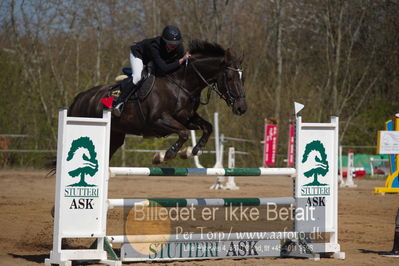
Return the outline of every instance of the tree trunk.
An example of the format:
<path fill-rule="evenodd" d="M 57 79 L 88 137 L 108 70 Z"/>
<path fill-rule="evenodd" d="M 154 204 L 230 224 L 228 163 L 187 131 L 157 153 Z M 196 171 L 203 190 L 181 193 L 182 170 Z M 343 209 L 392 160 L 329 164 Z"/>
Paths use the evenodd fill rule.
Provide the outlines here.
<path fill-rule="evenodd" d="M 282 69 L 283 65 L 282 58 L 282 23 L 283 13 L 281 5 L 282 0 L 277 0 L 276 3 L 276 14 L 277 36 L 277 40 L 276 38 L 277 43 L 276 47 L 277 67 L 277 81 L 275 95 L 275 108 L 274 115 L 275 117 L 279 122 L 280 118 L 281 101 L 282 81 Z"/>

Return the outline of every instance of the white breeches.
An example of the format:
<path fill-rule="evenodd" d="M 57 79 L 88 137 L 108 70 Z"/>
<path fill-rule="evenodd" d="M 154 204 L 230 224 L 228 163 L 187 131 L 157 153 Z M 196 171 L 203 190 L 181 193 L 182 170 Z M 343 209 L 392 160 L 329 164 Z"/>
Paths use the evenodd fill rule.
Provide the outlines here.
<path fill-rule="evenodd" d="M 133 84 L 135 84 L 136 85 L 141 79 L 143 68 L 143 61 L 139 58 L 135 57 L 131 52 L 130 55 L 130 59 L 132 70 L 132 78 Z"/>

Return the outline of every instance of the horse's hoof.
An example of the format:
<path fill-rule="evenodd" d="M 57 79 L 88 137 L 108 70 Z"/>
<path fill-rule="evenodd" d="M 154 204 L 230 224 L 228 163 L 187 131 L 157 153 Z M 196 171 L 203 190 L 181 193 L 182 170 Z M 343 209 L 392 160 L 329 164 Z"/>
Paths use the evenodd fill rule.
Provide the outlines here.
<path fill-rule="evenodd" d="M 163 162 L 164 162 L 165 158 L 165 153 L 163 152 L 157 152 L 154 156 L 152 162 L 154 164 L 159 164 Z"/>
<path fill-rule="evenodd" d="M 170 160 L 176 157 L 176 152 L 175 152 L 171 150 L 167 150 L 167 151 L 164 157 L 164 161 Z"/>
<path fill-rule="evenodd" d="M 201 151 L 199 147 L 194 147 L 192 150 L 192 155 L 194 156 L 198 156 L 202 155 L 202 149 Z"/>
<path fill-rule="evenodd" d="M 195 146 L 192 151 L 193 156 L 196 156 L 199 151 L 199 148 L 196 146 Z"/>
<path fill-rule="evenodd" d="M 183 149 L 184 150 L 179 151 L 179 155 L 181 159 L 187 159 L 192 157 L 193 156 L 192 151 L 193 148 L 190 146 Z"/>

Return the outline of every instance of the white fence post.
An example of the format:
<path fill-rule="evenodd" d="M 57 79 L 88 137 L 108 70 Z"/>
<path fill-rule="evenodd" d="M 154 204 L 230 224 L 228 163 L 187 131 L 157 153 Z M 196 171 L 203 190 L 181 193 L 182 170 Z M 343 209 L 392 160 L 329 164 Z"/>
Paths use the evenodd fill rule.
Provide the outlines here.
<path fill-rule="evenodd" d="M 228 179 L 226 183 L 223 187 L 223 189 L 230 190 L 239 190 L 239 187 L 236 185 L 234 176 L 228 176 Z M 233 147 L 229 147 L 228 158 L 228 168 L 235 168 L 235 148 Z"/>

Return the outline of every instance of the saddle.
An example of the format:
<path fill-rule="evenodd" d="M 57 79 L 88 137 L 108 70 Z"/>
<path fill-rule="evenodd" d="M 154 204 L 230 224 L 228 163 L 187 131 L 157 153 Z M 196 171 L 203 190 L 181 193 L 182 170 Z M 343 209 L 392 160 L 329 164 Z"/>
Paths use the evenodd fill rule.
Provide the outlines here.
<path fill-rule="evenodd" d="M 143 101 L 147 97 L 153 88 L 155 83 L 155 77 L 152 73 L 152 69 L 150 65 L 147 65 L 144 69 L 142 73 L 142 78 L 138 84 L 136 85 L 136 89 L 132 91 L 131 95 L 128 97 L 127 101 L 138 101 L 136 100 Z M 119 82 L 111 87 L 109 91 L 108 96 L 113 96 L 116 100 L 120 96 L 121 90 L 121 82 L 132 82 L 132 68 L 123 68 L 122 71 L 124 75 L 120 75 L 115 79 Z"/>
<path fill-rule="evenodd" d="M 152 73 L 152 64 L 148 64 L 142 72 L 142 77 L 140 81 L 130 93 L 127 98 L 125 102 L 133 102 L 143 122 L 146 118 L 141 107 L 141 102 L 149 95 L 153 88 L 155 83 L 155 77 Z M 118 83 L 111 87 L 108 93 L 108 97 L 114 97 L 114 100 L 117 100 L 121 93 L 122 83 L 132 83 L 132 68 L 123 68 L 122 71 L 124 75 L 119 75 L 116 79 Z"/>

